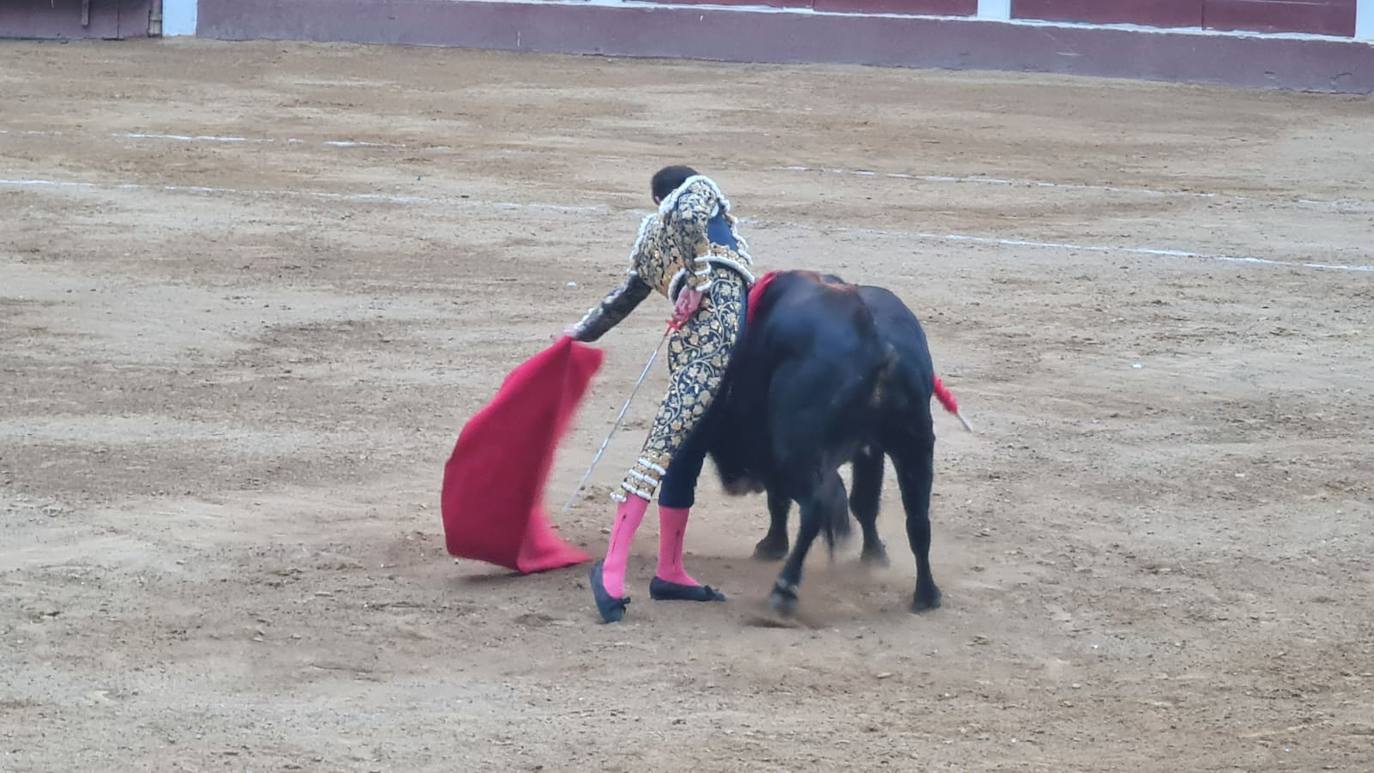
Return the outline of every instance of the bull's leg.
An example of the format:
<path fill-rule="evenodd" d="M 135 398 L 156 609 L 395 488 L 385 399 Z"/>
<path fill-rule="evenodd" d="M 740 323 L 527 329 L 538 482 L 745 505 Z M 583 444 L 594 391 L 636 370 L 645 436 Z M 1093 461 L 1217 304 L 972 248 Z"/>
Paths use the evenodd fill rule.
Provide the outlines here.
<path fill-rule="evenodd" d="M 899 452 L 893 453 L 907 519 L 907 529 L 910 546 L 916 561 L 917 581 L 911 611 L 918 612 L 940 607 L 941 594 L 933 578 L 929 556 L 931 537 L 931 527 L 929 512 L 933 478 L 934 434 L 932 428 L 927 425 L 908 438 Z"/>
<path fill-rule="evenodd" d="M 767 491 L 767 503 L 770 519 L 769 531 L 762 540 L 757 543 L 753 558 L 766 561 L 782 560 L 787 554 L 789 543 L 787 528 L 788 516 L 792 499 L 776 487 L 769 487 Z"/>
<path fill-rule="evenodd" d="M 876 522 L 879 510 L 884 468 L 884 456 L 882 450 L 868 445 L 858 452 L 853 461 L 852 489 L 849 501 L 850 508 L 861 527 L 863 538 L 861 559 L 864 563 L 883 566 L 890 565 L 885 546 L 876 529 Z"/>
<path fill-rule="evenodd" d="M 784 616 L 793 614 L 796 609 L 803 565 L 812 544 L 827 523 L 832 523 L 837 513 L 847 516 L 843 483 L 837 471 L 832 470 L 821 475 L 805 494 L 797 498 L 800 505 L 800 526 L 797 540 L 781 571 L 770 598 L 770 604 L 775 611 Z"/>

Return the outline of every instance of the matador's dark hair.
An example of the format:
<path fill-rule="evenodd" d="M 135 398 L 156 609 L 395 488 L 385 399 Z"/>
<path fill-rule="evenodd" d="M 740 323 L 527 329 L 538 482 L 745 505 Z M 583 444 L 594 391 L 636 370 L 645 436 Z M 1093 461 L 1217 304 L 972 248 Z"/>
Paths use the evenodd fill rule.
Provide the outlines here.
<path fill-rule="evenodd" d="M 652 196 L 657 200 L 664 199 L 685 182 L 689 178 L 699 174 L 695 169 L 684 165 L 666 166 L 653 175 L 651 183 Z"/>

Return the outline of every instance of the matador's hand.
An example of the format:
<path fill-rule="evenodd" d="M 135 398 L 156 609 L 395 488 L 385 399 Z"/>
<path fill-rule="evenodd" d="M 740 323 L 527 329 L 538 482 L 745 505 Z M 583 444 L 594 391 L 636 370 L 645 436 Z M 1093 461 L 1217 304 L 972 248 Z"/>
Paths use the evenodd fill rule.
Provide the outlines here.
<path fill-rule="evenodd" d="M 674 323 L 680 325 L 686 323 L 696 312 L 700 307 L 704 294 L 690 288 L 683 288 L 680 292 L 675 306 Z"/>

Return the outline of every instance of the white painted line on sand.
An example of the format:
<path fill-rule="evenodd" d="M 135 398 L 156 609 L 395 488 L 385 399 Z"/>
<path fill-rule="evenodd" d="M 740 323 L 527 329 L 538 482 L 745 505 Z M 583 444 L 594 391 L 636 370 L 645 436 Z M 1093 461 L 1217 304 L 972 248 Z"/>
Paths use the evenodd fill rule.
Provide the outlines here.
<path fill-rule="evenodd" d="M 269 143 L 274 141 L 270 139 L 255 139 L 233 136 L 160 134 L 138 133 L 113 133 L 109 135 L 116 138 L 133 139 L 142 139 L 165 140 L 188 142 L 246 143 Z"/>
<path fill-rule="evenodd" d="M 356 147 L 400 148 L 406 148 L 407 146 L 403 144 L 345 140 L 328 140 L 321 143 L 326 146 L 347 148 Z"/>
<path fill-rule="evenodd" d="M 242 144 L 260 144 L 317 145 L 339 148 L 376 148 L 405 149 L 413 147 L 403 143 L 377 142 L 346 139 L 335 139 L 314 141 L 291 138 L 250 137 L 230 135 L 216 135 L 134 132 L 112 132 L 108 136 L 114 139 L 197 143 Z M 64 137 L 64 132 L 54 130 L 22 130 L 0 129 L 0 135 Z M 449 146 L 416 146 L 417 148 L 435 150 L 449 150 Z"/>
<path fill-rule="evenodd" d="M 1045 181 L 975 176 L 920 175 L 916 174 L 840 168 L 820 168 L 794 165 L 772 168 L 777 171 L 800 172 L 865 177 L 874 177 L 938 183 L 979 184 L 1006 187 L 1036 187 L 1139 194 L 1162 197 L 1171 196 L 1206 198 L 1216 198 L 1221 197 L 1247 199 L 1245 197 L 1214 193 L 1176 190 L 1168 191 L 1138 187 L 1115 186 L 1094 184 L 1062 183 Z"/>
<path fill-rule="evenodd" d="M 957 242 L 997 246 L 1029 248 L 1175 258 L 1320 270 L 1365 273 L 1374 273 L 1374 265 L 1353 265 L 1290 261 L 1246 256 L 1218 255 L 1178 249 L 1108 245 L 1097 245 L 981 236 L 962 234 L 946 234 L 837 226 L 832 227 L 741 218 L 742 224 L 768 225 L 834 232 L 858 233 L 924 241 Z"/>
<path fill-rule="evenodd" d="M 1374 202 L 1355 199 L 1320 200 L 1307 198 L 1285 199 L 1280 197 L 1268 198 L 1212 192 L 1181 190 L 1163 190 L 1140 187 L 1058 182 L 1024 179 L 970 176 L 923 175 L 895 172 L 882 172 L 862 169 L 822 168 L 792 165 L 771 168 L 778 171 L 906 180 L 918 182 L 985 185 L 1003 187 L 1020 187 L 1091 191 L 1140 195 L 1151 197 L 1171 197 L 1288 204 L 1330 210 L 1374 212 Z"/>
<path fill-rule="evenodd" d="M 371 193 L 347 193 L 301 190 L 259 190 L 195 186 L 119 183 L 101 184 L 92 182 L 0 178 L 0 187 L 41 187 L 120 191 L 129 190 L 146 190 L 179 193 L 265 197 L 279 196 L 404 205 L 426 205 L 456 208 L 475 208 L 608 214 L 613 211 L 606 205 L 573 206 L 531 202 L 512 202 Z M 1351 265 L 1290 261 L 1247 256 L 1217 255 L 1188 250 L 1165 248 L 1081 244 L 959 234 L 946 234 L 810 224 L 742 218 L 741 223 L 768 226 L 865 234 L 926 241 L 957 242 L 986 245 L 1176 258 L 1231 263 L 1345 272 L 1374 273 L 1374 265 Z M 635 219 L 639 219 L 644 213 L 634 212 Z"/>
<path fill-rule="evenodd" d="M 1246 256 L 1214 255 L 1185 250 L 1159 248 L 1104 245 L 1089 245 L 1069 243 L 987 237 L 958 234 L 940 234 L 916 232 L 900 233 L 905 238 L 953 242 L 963 242 L 992 245 L 1104 253 L 1112 253 L 1158 257 L 1167 257 L 1235 263 L 1243 263 L 1295 268 L 1353 272 L 1374 272 L 1374 265 L 1349 265 L 1308 262 L 1296 262 Z"/>
<path fill-rule="evenodd" d="M 608 213 L 611 209 L 605 205 L 575 206 L 520 202 L 510 202 L 464 199 L 446 199 L 413 195 L 352 192 L 348 193 L 287 189 L 243 189 L 203 186 L 169 185 L 156 185 L 133 183 L 120 183 L 100 184 L 87 182 L 38 179 L 0 179 L 0 187 L 43 187 L 97 190 L 142 190 L 215 195 L 235 195 L 255 197 L 294 197 L 359 202 L 372 202 L 403 205 L 431 205 L 448 207 L 545 210 L 565 212 L 585 212 Z"/>
<path fill-rule="evenodd" d="M 1374 212 L 1374 201 L 1347 199 L 1324 200 L 1308 198 L 1259 197 L 1215 192 L 1184 190 L 1164 190 L 1142 187 L 1084 183 L 1073 183 L 971 175 L 959 176 L 788 165 L 766 168 L 770 171 L 778 171 L 903 180 L 936 184 L 969 184 L 1014 188 L 1018 187 L 1063 190 L 1092 191 L 1163 198 L 1169 197 L 1280 204 L 1341 212 Z M 406 150 L 417 152 L 452 151 L 452 146 L 397 143 L 343 139 L 307 140 L 292 138 L 247 137 L 230 135 L 194 135 L 130 132 L 119 132 L 108 135 L 116 139 L 232 144 L 276 144 L 338 148 L 364 148 Z M 0 134 L 46 136 L 64 136 L 61 131 L 17 130 L 0 129 Z"/>
<path fill-rule="evenodd" d="M 274 144 L 278 143 L 292 145 L 315 144 L 311 141 L 292 138 L 280 140 L 273 138 L 255 138 L 236 136 L 163 134 L 149 133 L 126 133 L 111 133 L 112 137 L 123 139 L 175 141 L 183 142 L 221 143 L 238 144 L 244 143 L 263 144 Z M 318 145 L 340 148 L 353 148 L 357 147 L 374 148 L 405 149 L 407 144 L 335 139 L 318 141 Z"/>

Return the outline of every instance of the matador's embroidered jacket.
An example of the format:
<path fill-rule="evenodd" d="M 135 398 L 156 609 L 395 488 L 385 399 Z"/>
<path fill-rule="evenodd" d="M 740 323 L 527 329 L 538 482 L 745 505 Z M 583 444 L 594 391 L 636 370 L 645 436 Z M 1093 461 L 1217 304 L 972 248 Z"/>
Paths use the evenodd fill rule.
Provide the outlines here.
<path fill-rule="evenodd" d="M 644 218 L 630 256 L 631 265 L 625 280 L 575 326 L 575 338 L 580 341 L 595 341 L 621 321 L 654 290 L 674 302 L 684 285 L 704 293 L 712 286 L 712 266 L 728 267 L 738 273 L 748 285 L 753 285 L 752 262 L 745 240 L 735 230 L 736 219 L 730 212 L 730 204 L 714 182 L 706 176 L 690 177 L 661 203 L 658 212 Z"/>

